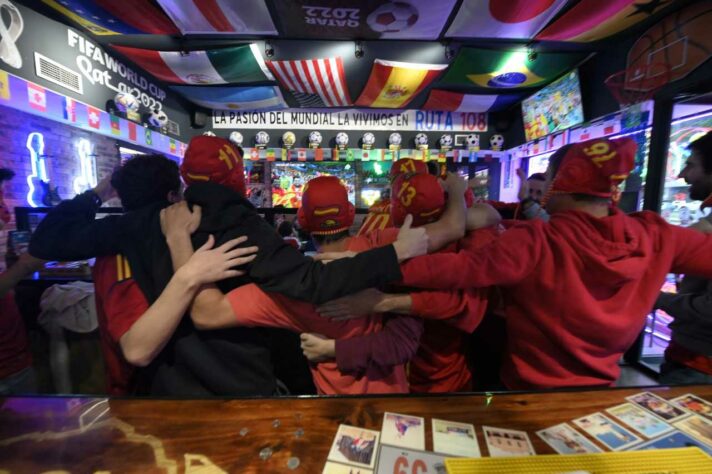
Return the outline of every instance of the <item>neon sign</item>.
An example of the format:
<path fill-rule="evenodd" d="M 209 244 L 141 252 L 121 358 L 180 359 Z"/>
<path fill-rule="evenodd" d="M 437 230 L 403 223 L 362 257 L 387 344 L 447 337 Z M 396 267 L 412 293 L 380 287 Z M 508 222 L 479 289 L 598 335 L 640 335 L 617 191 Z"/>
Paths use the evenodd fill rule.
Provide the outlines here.
<path fill-rule="evenodd" d="M 80 174 L 73 180 L 73 187 L 76 194 L 79 194 L 89 189 L 96 187 L 97 183 L 97 176 L 95 156 L 92 152 L 91 144 L 88 139 L 83 138 L 77 141 L 76 146 L 80 163 Z"/>
<path fill-rule="evenodd" d="M 28 188 L 27 201 L 30 206 L 34 208 L 39 207 L 36 202 L 35 191 L 40 188 L 42 182 L 47 183 L 48 179 L 45 165 L 44 154 L 44 138 L 42 134 L 38 132 L 33 132 L 28 135 L 27 139 L 26 146 L 30 153 L 31 169 L 31 173 L 27 177 Z"/>

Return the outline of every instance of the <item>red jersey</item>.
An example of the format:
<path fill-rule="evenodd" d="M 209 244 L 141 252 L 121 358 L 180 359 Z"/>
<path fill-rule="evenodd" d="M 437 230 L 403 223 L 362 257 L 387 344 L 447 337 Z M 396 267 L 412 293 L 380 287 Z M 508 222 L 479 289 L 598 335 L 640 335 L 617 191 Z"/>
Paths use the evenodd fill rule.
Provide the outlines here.
<path fill-rule="evenodd" d="M 32 364 L 32 358 L 28 342 L 27 335 L 23 320 L 14 299 L 14 292 L 10 291 L 4 297 L 0 298 L 0 379 L 13 375 L 31 366 Z"/>
<path fill-rule="evenodd" d="M 507 288 L 506 318 L 508 345 L 501 373 L 502 380 L 510 389 L 529 389 L 580 386 L 612 385 L 619 376 L 618 360 L 636 339 L 668 273 L 684 273 L 712 279 L 712 235 L 667 224 L 661 217 L 648 211 L 627 216 L 615 208 L 609 217 L 597 218 L 579 211 L 569 211 L 553 215 L 548 223 L 538 220 L 518 224 L 502 234 L 497 240 L 479 250 L 419 257 L 402 265 L 405 285 L 419 287 L 456 288 L 486 287 L 500 285 Z"/>
<path fill-rule="evenodd" d="M 132 277 L 128 261 L 120 255 L 97 257 L 93 272 L 96 305 L 102 352 L 104 357 L 107 374 L 107 392 L 111 395 L 124 395 L 132 393 L 132 378 L 135 368 L 125 360 L 119 341 L 122 337 L 143 314 L 149 307 L 148 302 L 135 281 Z"/>
<path fill-rule="evenodd" d="M 390 199 L 385 200 L 381 199 L 373 204 L 368 210 L 368 214 L 364 220 L 357 234 L 357 237 L 365 236 L 368 232 L 382 230 L 393 227 L 391 216 L 391 206 Z"/>

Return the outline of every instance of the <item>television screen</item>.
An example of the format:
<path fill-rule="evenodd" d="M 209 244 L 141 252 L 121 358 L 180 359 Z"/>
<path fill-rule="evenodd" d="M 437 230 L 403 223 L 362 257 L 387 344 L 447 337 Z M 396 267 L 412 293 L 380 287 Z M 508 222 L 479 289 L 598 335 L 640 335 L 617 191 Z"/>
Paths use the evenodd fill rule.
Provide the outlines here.
<path fill-rule="evenodd" d="M 556 81 L 545 87 L 522 102 L 522 107 L 526 140 L 530 141 L 568 128 L 584 121 L 578 73 L 574 70 Z"/>
<path fill-rule="evenodd" d="M 272 207 L 281 206 L 287 208 L 298 208 L 301 204 L 301 198 L 304 186 L 308 181 L 318 176 L 325 175 L 337 176 L 347 188 L 350 202 L 356 205 L 356 171 L 353 163 L 335 162 L 292 162 L 288 163 L 272 163 L 271 171 L 272 191 Z"/>

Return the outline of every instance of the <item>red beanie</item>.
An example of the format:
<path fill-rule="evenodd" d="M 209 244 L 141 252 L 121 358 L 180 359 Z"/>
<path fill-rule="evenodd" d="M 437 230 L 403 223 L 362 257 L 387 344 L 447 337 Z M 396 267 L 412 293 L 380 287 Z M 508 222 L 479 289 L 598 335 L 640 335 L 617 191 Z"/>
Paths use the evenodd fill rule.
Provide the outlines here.
<path fill-rule="evenodd" d="M 420 226 L 435 221 L 440 218 L 445 208 L 446 199 L 444 191 L 437 177 L 429 174 L 419 174 L 411 175 L 405 174 L 397 177 L 392 186 L 391 199 L 391 217 L 395 226 L 401 226 L 409 213 L 413 216 L 413 226 Z"/>
<path fill-rule="evenodd" d="M 192 138 L 186 151 L 180 169 L 181 175 L 186 184 L 209 181 L 226 186 L 245 196 L 245 183 L 242 153 L 238 147 L 226 139 L 214 136 L 201 135 Z"/>
<path fill-rule="evenodd" d="M 596 139 L 572 145 L 563 157 L 551 185 L 549 194 L 584 194 L 617 200 L 618 194 L 618 186 L 626 179 L 633 168 L 637 146 L 634 140 L 628 137 L 614 140 L 604 139 Z"/>
<path fill-rule="evenodd" d="M 402 174 L 424 174 L 428 173 L 427 164 L 423 161 L 410 158 L 404 158 L 393 162 L 390 169 L 389 178 L 392 184 L 396 177 Z"/>
<path fill-rule="evenodd" d="M 297 214 L 299 225 L 306 231 L 312 234 L 320 235 L 335 234 L 349 229 L 354 220 L 355 210 L 353 204 L 349 202 L 347 189 L 336 176 L 320 176 L 311 180 L 305 185 L 302 196 L 302 202 Z"/>

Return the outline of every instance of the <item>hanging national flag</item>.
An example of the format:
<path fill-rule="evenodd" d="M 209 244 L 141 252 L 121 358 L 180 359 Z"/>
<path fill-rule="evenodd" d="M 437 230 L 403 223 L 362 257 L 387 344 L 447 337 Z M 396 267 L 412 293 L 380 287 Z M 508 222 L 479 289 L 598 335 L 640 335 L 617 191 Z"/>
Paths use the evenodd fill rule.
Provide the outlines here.
<path fill-rule="evenodd" d="M 453 162 L 457 163 L 461 163 L 462 161 L 462 154 L 460 150 L 455 149 L 454 151 L 453 149 Z"/>
<path fill-rule="evenodd" d="M 144 133 L 145 131 L 145 143 L 150 146 L 153 144 L 152 141 L 152 132 L 149 128 L 145 128 Z"/>
<path fill-rule="evenodd" d="M 307 150 L 303 148 L 301 148 L 297 150 L 297 160 L 302 162 L 307 160 Z"/>
<path fill-rule="evenodd" d="M 116 135 L 120 135 L 121 134 L 120 125 L 120 121 L 119 117 L 116 117 L 112 115 L 110 115 L 111 127 L 112 134 Z"/>
<path fill-rule="evenodd" d="M 323 161 L 324 155 L 324 150 L 320 148 L 318 148 L 314 150 L 314 160 L 317 161 Z"/>
<path fill-rule="evenodd" d="M 347 149 L 346 157 L 346 161 L 354 161 L 355 159 L 355 154 L 353 149 L 349 148 L 350 149 Z"/>
<path fill-rule="evenodd" d="M 433 81 L 447 65 L 443 64 L 422 64 L 387 61 L 376 59 L 373 66 L 370 76 L 365 88 L 356 102 L 357 105 L 378 108 L 398 108 L 406 106 L 416 95 Z"/>
<path fill-rule="evenodd" d="M 213 110 L 272 110 L 286 108 L 287 106 L 278 87 L 270 86 L 238 87 L 209 87 L 187 86 L 173 86 L 173 88 L 191 102 Z"/>
<path fill-rule="evenodd" d="M 522 49 L 510 50 L 494 50 L 466 47 L 461 49 L 452 65 L 440 82 L 444 85 L 451 86 L 477 86 L 489 89 L 510 89 L 534 87 L 546 84 L 574 67 L 586 57 L 584 53 L 557 53 L 539 52 L 535 60 L 530 60 L 526 50 Z"/>
<path fill-rule="evenodd" d="M 270 149 L 266 150 L 266 160 L 269 162 L 274 162 L 275 160 L 275 153 L 274 149 Z"/>
<path fill-rule="evenodd" d="M 334 107 L 351 105 L 352 103 L 344 77 L 343 61 L 341 57 L 334 58 L 279 61 L 268 61 L 267 65 L 282 86 L 291 92 L 301 107 Z"/>
<path fill-rule="evenodd" d="M 277 33 L 267 6 L 263 0 L 157 0 L 160 5 L 180 29 L 183 34 L 215 34 L 219 33 L 237 35 L 276 35 Z"/>
<path fill-rule="evenodd" d="M 260 153 L 258 149 L 256 148 L 252 148 L 250 152 L 250 159 L 253 161 L 258 161 L 260 157 Z"/>
<path fill-rule="evenodd" d="M 165 14 L 150 1 L 142 0 L 60 0 L 42 0 L 47 5 L 96 35 L 147 34 L 156 34 L 175 35 L 179 33 L 178 29 Z"/>
<path fill-rule="evenodd" d="M 280 25 L 281 32 L 288 37 L 346 39 L 404 39 L 434 40 L 438 39 L 455 5 L 456 0 L 419 0 L 395 1 L 373 0 L 293 0 L 272 0 Z"/>
<path fill-rule="evenodd" d="M 46 101 L 46 93 L 45 89 L 32 83 L 28 82 L 27 84 L 28 100 L 30 107 L 41 112 L 45 112 L 47 104 Z"/>
<path fill-rule="evenodd" d="M 535 37 L 538 40 L 584 42 L 593 42 L 613 35 L 628 29 L 634 25 L 649 18 L 663 8 L 671 4 L 673 0 L 652 0 L 648 1 L 634 0 L 581 0 L 563 15 L 556 20 Z"/>
<path fill-rule="evenodd" d="M 441 151 L 441 152 L 438 153 L 438 157 L 437 159 L 439 163 L 445 163 L 446 161 L 446 153 L 445 153 Z"/>
<path fill-rule="evenodd" d="M 332 152 L 332 161 L 340 161 L 340 151 L 338 148 L 334 148 Z"/>
<path fill-rule="evenodd" d="M 0 98 L 7 100 L 10 98 L 9 77 L 7 72 L 0 70 Z"/>
<path fill-rule="evenodd" d="M 73 123 L 77 121 L 76 110 L 76 101 L 68 97 L 63 97 L 63 118 Z"/>
<path fill-rule="evenodd" d="M 87 111 L 88 125 L 93 128 L 99 129 L 101 124 L 101 111 L 98 109 L 87 105 Z"/>
<path fill-rule="evenodd" d="M 175 154 L 177 150 L 176 141 L 173 139 L 169 139 L 169 151 L 171 154 Z"/>
<path fill-rule="evenodd" d="M 137 139 L 137 126 L 134 122 L 128 121 L 128 139 L 135 142 Z"/>
<path fill-rule="evenodd" d="M 155 77 L 168 83 L 201 85 L 222 84 L 275 80 L 265 64 L 257 45 L 253 44 L 216 49 L 193 51 L 186 53 L 175 51 L 158 51 L 120 46 L 111 46 L 116 50 L 130 59 Z"/>
<path fill-rule="evenodd" d="M 281 150 L 281 161 L 287 161 L 288 158 L 287 149 L 283 148 Z"/>
<path fill-rule="evenodd" d="M 534 37 L 556 14 L 566 3 L 566 0 L 464 0 L 446 34 L 447 37 L 470 38 L 498 38 L 529 39 Z"/>
<path fill-rule="evenodd" d="M 502 110 L 519 101 L 522 95 L 487 95 L 467 94 L 442 90 L 433 89 L 422 109 L 427 110 L 434 110 L 453 111 L 482 113 Z"/>

